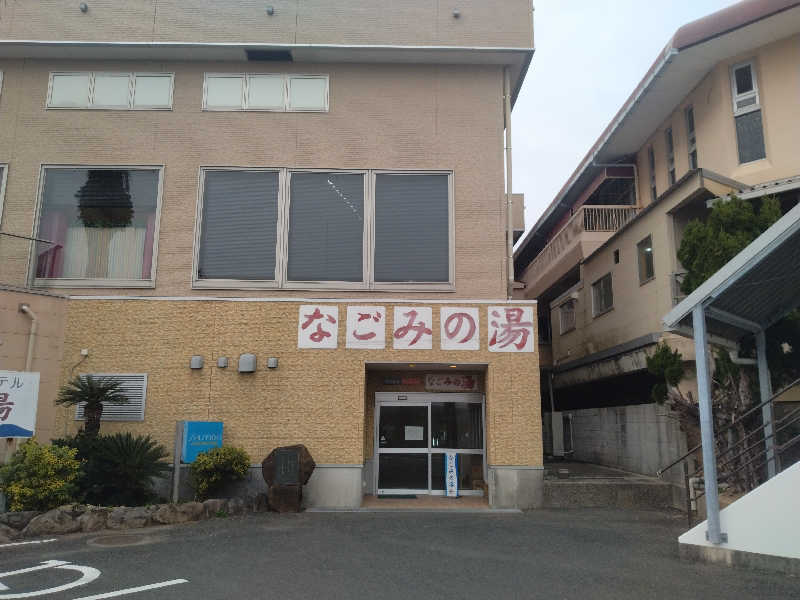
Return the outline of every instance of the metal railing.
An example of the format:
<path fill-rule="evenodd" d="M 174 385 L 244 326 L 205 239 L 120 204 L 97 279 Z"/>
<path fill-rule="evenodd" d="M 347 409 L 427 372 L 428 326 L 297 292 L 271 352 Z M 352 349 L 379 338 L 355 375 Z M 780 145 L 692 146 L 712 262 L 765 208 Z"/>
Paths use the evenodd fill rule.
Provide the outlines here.
<path fill-rule="evenodd" d="M 610 206 L 584 205 L 577 209 L 569 220 L 547 244 L 531 263 L 530 269 L 534 272 L 541 272 L 545 270 L 560 257 L 569 245 L 583 232 L 616 232 L 636 216 L 638 208 L 634 206 Z"/>
<path fill-rule="evenodd" d="M 769 479 L 768 464 L 774 461 L 774 474 L 779 473 L 800 458 L 787 456 L 787 451 L 800 443 L 800 407 L 795 408 L 778 419 L 774 418 L 774 400 L 800 383 L 799 378 L 763 402 L 752 407 L 715 433 L 715 448 L 719 449 L 716 454 L 717 470 L 717 485 L 734 484 L 748 492 Z M 656 472 L 660 479 L 665 472 L 682 463 L 686 497 L 686 509 L 689 527 L 693 522 L 693 514 L 697 509 L 697 501 L 705 495 L 704 489 L 695 489 L 695 482 L 701 481 L 703 475 L 702 454 L 696 461 L 701 464 L 691 472 L 688 460 L 702 451 L 702 445 L 698 445 Z M 769 407 L 769 412 L 773 417 L 771 421 L 747 428 L 745 427 L 759 411 L 762 416 L 764 407 Z M 745 433 L 732 443 L 728 443 L 737 429 L 741 431 L 743 426 Z M 790 429 L 794 425 L 797 431 Z M 782 444 L 778 439 L 783 438 Z"/>

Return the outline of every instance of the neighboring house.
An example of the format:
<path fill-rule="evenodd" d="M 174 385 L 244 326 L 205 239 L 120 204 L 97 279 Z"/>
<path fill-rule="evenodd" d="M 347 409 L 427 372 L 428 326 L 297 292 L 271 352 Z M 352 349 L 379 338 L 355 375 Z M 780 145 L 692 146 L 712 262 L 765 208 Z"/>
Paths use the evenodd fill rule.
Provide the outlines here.
<path fill-rule="evenodd" d="M 523 229 L 521 196 L 513 207 L 505 191 L 504 131 L 534 50 L 531 0 L 441 2 L 372 0 L 274 2 L 187 0 L 145 0 L 134 3 L 91 0 L 86 4 L 19 2 L 0 8 L 0 202 L 0 283 L 32 292 L 45 290 L 66 296 L 62 360 L 56 366 L 34 355 L 32 370 L 50 370 L 61 383 L 76 374 L 106 374 L 123 378 L 133 402 L 104 410 L 103 432 L 123 430 L 151 434 L 171 450 L 176 420 L 224 421 L 224 443 L 244 447 L 257 464 L 276 446 L 305 443 L 318 465 L 305 499 L 316 506 L 359 506 L 363 493 L 443 493 L 446 453 L 458 454 L 460 493 L 488 495 L 492 506 L 535 506 L 540 500 L 543 471 L 535 301 L 509 300 L 511 245 Z M 44 438 L 77 431 L 81 411 L 59 409 Z M 0 290 L 9 311 L 17 310 L 18 298 Z M 39 401 L 52 403 L 55 385 Z M 22 370 L 22 358 L 7 368 Z"/>
<path fill-rule="evenodd" d="M 554 410 L 555 419 L 544 419 L 549 435 L 546 451 L 616 466 L 651 475 L 685 450 L 685 434 L 666 410 L 649 400 L 654 381 L 646 369 L 646 357 L 661 339 L 680 350 L 687 362 L 695 358 L 692 344 L 662 330 L 662 318 L 682 297 L 680 286 L 683 269 L 676 256 L 688 221 L 708 215 L 708 199 L 733 194 L 749 200 L 776 193 L 786 210 L 797 202 L 800 185 L 800 118 L 800 3 L 775 0 L 749 0 L 680 27 L 611 123 L 515 252 L 516 278 L 525 284 L 517 297 L 538 300 L 544 411 Z M 696 388 L 690 376 L 685 392 Z"/>

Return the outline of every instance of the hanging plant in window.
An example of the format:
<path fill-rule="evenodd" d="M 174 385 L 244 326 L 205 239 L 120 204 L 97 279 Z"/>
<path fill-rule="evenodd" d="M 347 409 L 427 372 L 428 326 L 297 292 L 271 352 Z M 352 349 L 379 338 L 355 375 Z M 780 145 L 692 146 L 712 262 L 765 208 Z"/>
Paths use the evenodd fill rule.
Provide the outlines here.
<path fill-rule="evenodd" d="M 128 171 L 106 170 L 89 170 L 86 183 L 76 193 L 80 219 L 84 226 L 88 228 L 101 228 L 128 227 L 132 222 L 134 211 L 130 192 L 129 175 Z"/>

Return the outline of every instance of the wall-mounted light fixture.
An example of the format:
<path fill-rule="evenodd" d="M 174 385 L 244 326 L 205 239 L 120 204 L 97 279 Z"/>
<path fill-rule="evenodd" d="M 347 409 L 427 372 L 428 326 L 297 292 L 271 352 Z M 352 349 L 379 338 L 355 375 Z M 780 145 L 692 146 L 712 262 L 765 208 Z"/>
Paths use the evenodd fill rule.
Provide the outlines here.
<path fill-rule="evenodd" d="M 459 19 L 461 16 L 460 10 L 458 8 L 454 8 L 452 14 L 454 19 Z"/>
<path fill-rule="evenodd" d="M 223 356 L 224 357 L 218 357 L 217 362 L 217 367 L 220 368 L 227 368 L 228 366 L 228 358 Z"/>
<path fill-rule="evenodd" d="M 275 11 L 274 7 L 272 5 L 268 5 L 266 8 L 266 12 L 268 16 L 273 16 Z"/>
<path fill-rule="evenodd" d="M 190 368 L 194 370 L 202 369 L 204 365 L 204 357 L 197 355 L 191 357 L 190 362 Z"/>
<path fill-rule="evenodd" d="M 267 367 L 270 369 L 274 369 L 278 368 L 278 358 L 276 357 L 269 357 L 267 363 Z"/>
<path fill-rule="evenodd" d="M 82 2 L 79 4 L 79 8 L 82 13 L 87 13 L 88 11 L 88 5 L 86 2 Z"/>

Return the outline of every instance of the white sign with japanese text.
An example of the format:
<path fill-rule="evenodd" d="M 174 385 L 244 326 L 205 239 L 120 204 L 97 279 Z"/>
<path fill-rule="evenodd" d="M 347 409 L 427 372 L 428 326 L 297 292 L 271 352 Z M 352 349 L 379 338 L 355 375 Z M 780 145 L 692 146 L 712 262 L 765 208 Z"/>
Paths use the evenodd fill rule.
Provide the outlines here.
<path fill-rule="evenodd" d="M 336 349 L 338 345 L 338 305 L 301 305 L 299 310 L 298 331 L 298 348 L 325 349 Z"/>
<path fill-rule="evenodd" d="M 356 349 L 385 349 L 386 310 L 384 306 L 347 306 L 346 347 Z"/>
<path fill-rule="evenodd" d="M 479 308 L 441 307 L 440 312 L 440 338 L 442 350 L 480 350 L 479 322 Z"/>
<path fill-rule="evenodd" d="M 38 399 L 38 392 L 40 376 L 39 372 L 28 372 L 0 371 L 0 438 L 29 438 L 34 436 Z"/>
<path fill-rule="evenodd" d="M 458 497 L 458 455 L 454 452 L 447 452 L 445 455 L 445 479 L 446 497 Z"/>
<path fill-rule="evenodd" d="M 394 314 L 393 349 L 423 349 L 428 350 L 432 349 L 432 307 L 417 307 L 395 306 Z"/>
<path fill-rule="evenodd" d="M 529 306 L 520 307 L 498 306 L 489 306 L 488 311 L 488 347 L 490 352 L 534 352 L 534 335 L 533 308 Z"/>

